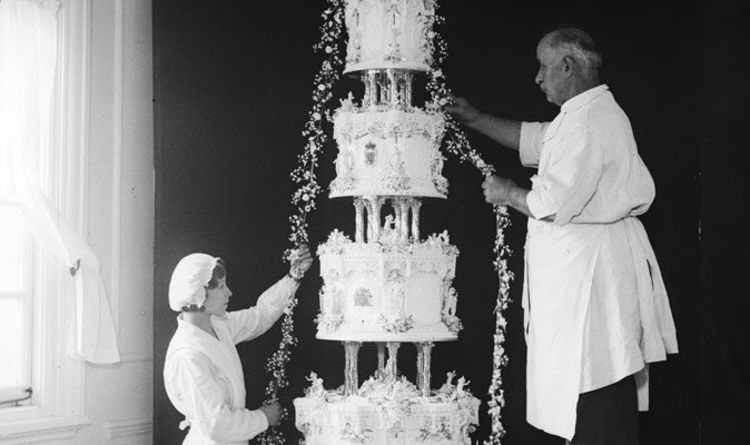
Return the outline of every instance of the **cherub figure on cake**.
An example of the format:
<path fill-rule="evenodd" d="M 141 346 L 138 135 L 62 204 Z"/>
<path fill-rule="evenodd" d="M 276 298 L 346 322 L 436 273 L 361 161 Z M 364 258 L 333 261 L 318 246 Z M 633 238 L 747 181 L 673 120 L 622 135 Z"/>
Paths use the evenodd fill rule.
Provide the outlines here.
<path fill-rule="evenodd" d="M 394 218 L 394 215 L 390 214 L 385 217 L 385 222 L 379 236 L 379 243 L 384 244 L 393 245 L 399 240 L 399 235 Z"/>

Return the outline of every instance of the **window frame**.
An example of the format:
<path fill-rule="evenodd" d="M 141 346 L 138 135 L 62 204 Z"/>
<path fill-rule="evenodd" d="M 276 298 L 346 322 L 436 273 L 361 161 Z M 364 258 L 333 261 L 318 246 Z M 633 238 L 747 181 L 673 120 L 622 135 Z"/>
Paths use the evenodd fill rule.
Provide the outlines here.
<path fill-rule="evenodd" d="M 0 439 L 44 441 L 68 439 L 75 436 L 80 429 L 91 424 L 85 413 L 86 366 L 84 362 L 69 358 L 68 351 L 73 337 L 75 289 L 74 283 L 56 260 L 34 248 L 32 257 L 33 267 L 32 305 L 31 318 L 32 325 L 31 382 L 33 393 L 30 402 L 19 406 L 0 408 Z M 58 15 L 58 56 L 55 77 L 50 151 L 41 164 L 44 170 L 43 179 L 45 190 L 60 214 L 84 234 L 87 229 L 87 172 L 89 120 L 91 11 L 93 0 L 60 0 Z"/>
<path fill-rule="evenodd" d="M 34 273 L 33 275 L 34 266 L 35 248 L 31 236 L 23 225 L 22 227 L 22 255 L 19 259 L 22 263 L 22 288 L 18 291 L 0 292 L 0 299 L 12 299 L 21 301 L 22 307 L 22 317 L 20 329 L 22 332 L 22 342 L 21 349 L 33 350 L 33 310 L 35 306 L 33 299 Z M 32 383 L 32 363 L 33 359 L 32 354 L 26 354 L 20 365 L 20 372 L 24 381 L 19 383 L 20 390 L 30 387 Z M 16 202 L 8 201 L 0 199 L 0 207 L 15 209 L 20 211 Z M 28 404 L 30 401 L 24 401 L 19 404 Z M 4 408 L 0 406 L 0 411 Z M 7 388 L 16 388 L 12 386 Z"/>

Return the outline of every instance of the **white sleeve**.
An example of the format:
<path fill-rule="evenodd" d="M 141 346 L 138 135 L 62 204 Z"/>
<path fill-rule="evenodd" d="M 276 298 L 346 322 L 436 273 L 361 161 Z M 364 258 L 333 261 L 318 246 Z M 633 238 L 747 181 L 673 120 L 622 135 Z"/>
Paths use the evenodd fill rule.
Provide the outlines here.
<path fill-rule="evenodd" d="M 298 281 L 286 276 L 262 293 L 255 306 L 242 310 L 229 312 L 227 316 L 228 326 L 235 344 L 256 338 L 267 331 L 280 318 L 296 292 L 299 285 Z"/>
<path fill-rule="evenodd" d="M 176 408 L 190 420 L 191 428 L 195 428 L 216 442 L 226 443 L 248 441 L 268 428 L 267 417 L 259 410 L 249 410 L 245 408 L 232 408 L 227 402 L 226 388 L 215 374 L 209 358 L 199 353 L 184 353 L 178 357 L 174 357 L 164 378 L 168 380 L 169 396 Z"/>
<path fill-rule="evenodd" d="M 534 167 L 538 166 L 543 143 L 543 137 L 546 129 L 549 123 L 545 122 L 522 122 L 519 143 L 519 155 L 522 165 L 529 167 Z"/>
<path fill-rule="evenodd" d="M 537 220 L 555 214 L 555 224 L 565 224 L 580 213 L 596 191 L 603 171 L 603 151 L 600 143 L 587 128 L 582 128 L 577 131 L 572 131 L 570 136 L 566 138 L 564 147 L 560 147 L 550 154 L 549 165 L 543 173 L 532 178 L 532 188 L 527 197 L 527 203 L 532 214 Z"/>

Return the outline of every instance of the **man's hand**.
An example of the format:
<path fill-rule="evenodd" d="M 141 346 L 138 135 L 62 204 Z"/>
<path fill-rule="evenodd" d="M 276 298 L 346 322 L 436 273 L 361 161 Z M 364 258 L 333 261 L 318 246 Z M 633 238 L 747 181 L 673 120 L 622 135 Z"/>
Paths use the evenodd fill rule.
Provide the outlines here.
<path fill-rule="evenodd" d="M 274 403 L 269 405 L 263 405 L 258 409 L 266 416 L 269 426 L 276 426 L 279 424 L 281 415 L 281 408 L 278 403 Z"/>
<path fill-rule="evenodd" d="M 469 126 L 476 122 L 481 114 L 479 110 L 470 104 L 469 101 L 462 97 L 455 97 L 453 102 L 454 103 L 446 106 L 447 111 L 455 115 L 458 120 L 463 124 Z"/>
<path fill-rule="evenodd" d="M 496 176 L 488 176 L 482 185 L 486 201 L 491 204 L 501 206 L 513 205 L 514 192 L 519 188 L 513 180 Z"/>
<path fill-rule="evenodd" d="M 534 216 L 529 208 L 527 201 L 527 197 L 529 191 L 519 186 L 513 181 L 509 179 L 496 176 L 488 176 L 483 184 L 485 198 L 488 203 L 500 206 L 508 206 L 512 207 L 530 218 L 534 218 Z M 555 219 L 553 214 L 549 218 L 542 218 L 547 221 Z"/>
<path fill-rule="evenodd" d="M 451 103 L 446 105 L 445 109 L 455 116 L 458 121 L 465 126 L 479 132 L 504 146 L 514 150 L 519 150 L 520 141 L 521 121 L 506 119 L 482 112 L 473 106 L 464 97 L 452 97 Z"/>
<path fill-rule="evenodd" d="M 300 280 L 313 264 L 313 258 L 311 252 L 306 244 L 303 244 L 292 253 L 290 270 L 289 274 L 294 277 Z"/>

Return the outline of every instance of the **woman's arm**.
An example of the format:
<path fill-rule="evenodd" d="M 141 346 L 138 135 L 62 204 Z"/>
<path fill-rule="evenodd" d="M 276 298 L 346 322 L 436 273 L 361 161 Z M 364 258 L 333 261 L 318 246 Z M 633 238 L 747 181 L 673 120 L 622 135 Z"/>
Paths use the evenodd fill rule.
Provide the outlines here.
<path fill-rule="evenodd" d="M 299 282 L 312 265 L 313 259 L 309 249 L 306 245 L 302 245 L 292 254 L 290 269 L 286 276 L 268 289 L 259 297 L 256 306 L 243 310 L 228 312 L 228 325 L 235 344 L 255 338 L 267 331 L 281 316 L 287 306 L 294 296 L 299 286 Z"/>

